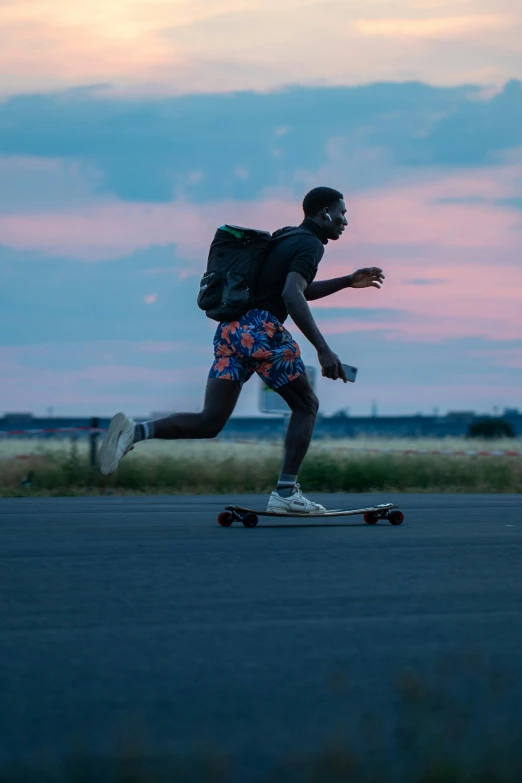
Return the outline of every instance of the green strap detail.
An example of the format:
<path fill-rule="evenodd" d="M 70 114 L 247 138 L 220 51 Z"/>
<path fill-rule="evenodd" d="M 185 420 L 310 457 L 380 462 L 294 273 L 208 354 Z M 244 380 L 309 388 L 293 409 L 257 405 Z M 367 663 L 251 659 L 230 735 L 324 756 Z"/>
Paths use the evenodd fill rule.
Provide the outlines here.
<path fill-rule="evenodd" d="M 235 237 L 240 239 L 244 237 L 244 232 L 234 229 L 229 226 L 225 225 L 221 226 L 220 225 L 220 230 L 226 231 L 230 233 L 235 236 Z"/>

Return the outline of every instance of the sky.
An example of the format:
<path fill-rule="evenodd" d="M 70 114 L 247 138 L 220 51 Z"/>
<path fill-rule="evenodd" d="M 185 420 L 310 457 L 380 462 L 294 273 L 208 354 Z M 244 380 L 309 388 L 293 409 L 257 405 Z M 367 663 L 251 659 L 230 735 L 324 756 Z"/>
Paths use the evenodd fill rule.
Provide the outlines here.
<path fill-rule="evenodd" d="M 137 416 L 200 408 L 212 353 L 213 323 L 197 308 L 195 299 L 213 232 L 225 222 L 271 230 L 301 222 L 301 198 L 312 186 L 329 185 L 344 192 L 350 226 L 340 241 L 328 245 L 317 279 L 347 274 L 360 267 L 379 265 L 386 273 L 383 290 L 347 290 L 313 304 L 313 313 L 330 343 L 345 362 L 360 367 L 357 383 L 345 385 L 319 378 L 317 390 L 324 414 L 347 409 L 353 415 L 368 415 L 375 403 L 381 415 L 456 410 L 492 411 L 522 406 L 522 9 L 516 0 L 320 0 L 190 0 L 89 0 L 0 0 L 0 411 L 31 411 L 37 415 L 111 415 L 120 409 Z M 256 414 L 260 384 L 254 377 L 245 388 L 235 413 Z M 297 334 L 307 364 L 318 366 L 314 350 Z"/>

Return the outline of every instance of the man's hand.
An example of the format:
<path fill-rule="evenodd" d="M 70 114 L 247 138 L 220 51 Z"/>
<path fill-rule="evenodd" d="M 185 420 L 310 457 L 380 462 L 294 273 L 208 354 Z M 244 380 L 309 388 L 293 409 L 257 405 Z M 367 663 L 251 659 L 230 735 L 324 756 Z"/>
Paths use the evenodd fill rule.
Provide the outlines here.
<path fill-rule="evenodd" d="M 327 346 L 326 346 L 318 351 L 318 359 L 322 369 L 322 374 L 323 376 L 334 380 L 341 379 L 346 383 L 347 379 L 339 357 Z"/>
<path fill-rule="evenodd" d="M 379 290 L 385 278 L 383 271 L 379 268 L 371 267 L 373 268 L 367 268 L 359 269 L 351 275 L 352 281 L 350 287 L 355 288 L 375 287 Z"/>

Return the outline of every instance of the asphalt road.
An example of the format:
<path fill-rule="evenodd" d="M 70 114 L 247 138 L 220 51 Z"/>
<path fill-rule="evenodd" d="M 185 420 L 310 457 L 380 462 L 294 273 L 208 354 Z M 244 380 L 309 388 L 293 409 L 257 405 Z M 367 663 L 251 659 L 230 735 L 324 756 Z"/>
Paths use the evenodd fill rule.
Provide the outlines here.
<path fill-rule="evenodd" d="M 262 519 L 256 529 L 218 528 L 215 517 L 226 501 L 257 502 L 255 498 L 192 497 L 0 499 L 0 762 L 65 753 L 78 741 L 99 753 L 111 753 L 130 726 L 152 751 L 185 751 L 207 741 L 254 765 L 268 763 L 293 750 L 314 748 L 343 720 L 355 721 L 368 709 L 386 720 L 396 707 L 395 678 L 408 670 L 430 678 L 443 661 L 507 671 L 512 679 L 508 694 L 517 706 L 522 695 L 522 496 L 374 495 L 315 496 L 330 507 L 353 507 L 391 500 L 399 503 L 407 518 L 401 527 L 364 525 L 360 517 L 323 522 Z"/>

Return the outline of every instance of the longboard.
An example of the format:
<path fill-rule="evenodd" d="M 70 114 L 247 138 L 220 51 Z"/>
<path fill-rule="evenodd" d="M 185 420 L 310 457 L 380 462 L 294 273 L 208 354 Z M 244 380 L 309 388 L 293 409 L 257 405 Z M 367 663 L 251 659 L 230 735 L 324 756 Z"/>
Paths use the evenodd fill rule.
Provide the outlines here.
<path fill-rule="evenodd" d="M 381 519 L 386 519 L 393 525 L 400 525 L 404 519 L 404 514 L 398 510 L 396 504 L 386 503 L 360 509 L 340 510 L 331 510 L 322 514 L 304 513 L 282 514 L 266 511 L 255 510 L 235 505 L 226 506 L 224 511 L 219 514 L 217 519 L 219 526 L 228 527 L 232 525 L 234 521 L 241 521 L 245 527 L 255 527 L 260 516 L 283 518 L 320 519 L 349 516 L 363 515 L 364 521 L 371 525 L 376 524 Z"/>

